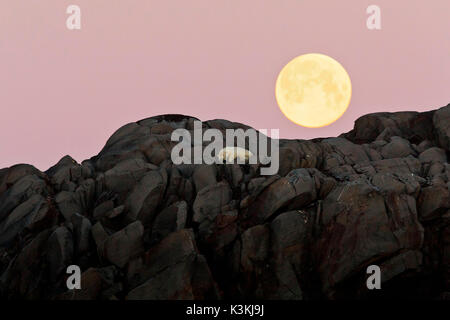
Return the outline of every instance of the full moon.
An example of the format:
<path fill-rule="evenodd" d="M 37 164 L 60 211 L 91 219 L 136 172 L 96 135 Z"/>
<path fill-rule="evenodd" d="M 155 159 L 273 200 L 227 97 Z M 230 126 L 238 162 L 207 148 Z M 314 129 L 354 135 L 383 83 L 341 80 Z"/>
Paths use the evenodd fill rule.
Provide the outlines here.
<path fill-rule="evenodd" d="M 321 54 L 312 53 L 299 56 L 290 61 L 281 71 L 276 82 L 276 100 L 283 114 L 291 121 L 301 126 L 312 128 L 316 128 L 326 126 L 334 122 L 342 116 L 347 109 L 351 99 L 352 87 L 349 75 L 339 62 L 328 56 Z"/>

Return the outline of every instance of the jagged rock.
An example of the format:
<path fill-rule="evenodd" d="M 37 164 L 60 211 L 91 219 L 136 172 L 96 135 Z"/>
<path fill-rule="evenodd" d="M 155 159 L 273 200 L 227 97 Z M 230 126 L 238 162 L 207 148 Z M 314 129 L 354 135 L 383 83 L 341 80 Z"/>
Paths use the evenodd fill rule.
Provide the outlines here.
<path fill-rule="evenodd" d="M 419 249 L 423 240 L 423 229 L 418 220 L 415 201 L 414 197 L 395 194 L 389 194 L 386 199 L 378 193 L 376 189 L 366 181 L 362 180 L 341 185 L 330 193 L 323 203 L 323 212 L 321 216 L 321 222 L 324 228 L 320 237 L 314 247 L 314 253 L 318 262 L 318 270 L 323 282 L 323 289 L 330 297 L 334 295 L 334 290 L 341 282 L 355 274 L 359 268 L 376 258 L 390 257 L 400 250 L 411 249 Z"/>
<path fill-rule="evenodd" d="M 159 213 L 154 222 L 152 229 L 150 241 L 152 243 L 156 243 L 172 232 L 174 232 L 182 229 L 186 227 L 187 213 L 187 204 L 184 200 L 173 204 Z"/>
<path fill-rule="evenodd" d="M 48 240 L 47 257 L 46 256 L 49 266 L 49 272 L 51 281 L 55 282 L 59 277 L 65 269 L 65 268 L 71 264 L 73 257 L 74 248 L 73 243 L 73 239 L 72 234 L 66 227 L 62 226 L 57 228 L 50 236 Z"/>
<path fill-rule="evenodd" d="M 0 292 L 4 297 L 15 298 L 20 297 L 30 299 L 41 299 L 47 296 L 49 290 L 46 279 L 49 275 L 48 271 L 45 267 L 45 256 L 48 251 L 47 244 L 49 237 L 53 231 L 49 229 L 41 232 L 19 251 L 15 259 L 11 261 L 7 268 L 0 277 Z M 55 266 L 61 263 L 56 257 L 58 250 L 52 253 Z"/>
<path fill-rule="evenodd" d="M 102 257 L 104 256 L 104 247 L 105 243 L 109 236 L 106 230 L 105 230 L 100 222 L 97 222 L 91 229 L 91 233 L 96 245 L 97 249 L 97 253 Z"/>
<path fill-rule="evenodd" d="M 381 151 L 381 155 L 386 159 L 397 158 L 401 158 L 406 157 L 410 155 L 414 155 L 415 153 L 413 149 L 408 140 L 398 137 L 394 136 L 390 138 L 391 141 L 383 147 Z"/>
<path fill-rule="evenodd" d="M 450 120 L 450 104 L 445 107 L 441 108 L 434 113 L 433 119 L 433 123 L 436 130 L 437 139 L 440 147 L 444 148 L 445 150 L 450 151 L 450 128 L 449 124 Z"/>
<path fill-rule="evenodd" d="M 19 164 L 8 168 L 2 169 L 3 173 L 0 173 L 0 195 L 9 188 L 14 185 L 17 181 L 25 176 L 34 175 L 43 178 L 45 175 L 33 166 L 26 164 Z"/>
<path fill-rule="evenodd" d="M 311 176 L 307 169 L 295 169 L 286 176 L 279 179 L 270 185 L 258 196 L 253 204 L 249 208 L 247 216 L 251 224 L 258 224 L 267 220 L 279 209 L 291 203 L 295 204 L 295 208 L 301 208 L 306 205 L 315 200 L 317 195 L 315 181 Z"/>
<path fill-rule="evenodd" d="M 207 263 L 204 257 L 200 255 L 192 259 L 171 266 L 152 277 L 143 284 L 130 291 L 126 298 L 128 300 L 192 300 L 219 299 L 219 293 L 212 279 Z"/>
<path fill-rule="evenodd" d="M 105 187 L 109 190 L 118 193 L 126 192 L 132 189 L 134 186 L 143 176 L 148 170 L 155 170 L 159 168 L 154 165 L 150 164 L 141 159 L 127 159 L 120 162 L 111 169 L 105 172 Z"/>
<path fill-rule="evenodd" d="M 381 149 L 382 148 L 376 147 L 377 148 L 372 148 L 372 145 L 368 144 L 363 144 L 362 146 L 364 150 L 368 156 L 371 161 L 373 161 L 382 160 Z"/>
<path fill-rule="evenodd" d="M 73 192 L 66 191 L 62 191 L 56 195 L 55 200 L 57 206 L 59 210 L 64 217 L 66 221 L 70 221 L 72 216 L 77 213 L 83 212 L 83 209 L 79 202 L 75 193 Z"/>
<path fill-rule="evenodd" d="M 403 193 L 412 194 L 418 194 L 420 190 L 420 183 L 415 179 L 409 175 L 397 175 L 389 173 L 377 173 L 372 176 L 371 183 L 382 193 L 395 193 L 399 194 Z"/>
<path fill-rule="evenodd" d="M 433 147 L 433 142 L 429 140 L 423 140 L 422 142 L 418 144 L 416 148 L 419 153 L 421 153 L 428 149 Z"/>
<path fill-rule="evenodd" d="M 114 209 L 114 201 L 112 200 L 108 200 L 104 202 L 103 202 L 96 207 L 93 212 L 93 215 L 94 219 L 98 220 L 103 217 L 105 216 Z"/>
<path fill-rule="evenodd" d="M 227 178 L 228 181 L 230 181 L 230 184 L 233 189 L 239 189 L 241 188 L 239 187 L 243 185 L 244 177 L 244 172 L 241 165 L 237 164 L 231 164 L 225 166 L 225 174 Z"/>
<path fill-rule="evenodd" d="M 394 277 L 407 271 L 416 270 L 420 269 L 422 262 L 422 252 L 415 250 L 409 250 L 396 256 L 381 264 L 380 267 L 383 276 L 382 278 L 382 282 L 387 282 Z"/>
<path fill-rule="evenodd" d="M 408 157 L 404 158 L 387 159 L 376 161 L 371 162 L 371 164 L 378 173 L 392 173 L 406 175 L 413 175 L 420 176 L 422 168 L 420 161 L 413 157 Z"/>
<path fill-rule="evenodd" d="M 280 163 L 279 174 L 283 176 L 290 172 L 292 169 L 300 167 L 301 156 L 299 153 L 299 149 L 297 145 L 294 146 L 291 144 L 292 145 L 280 146 L 279 152 L 280 158 Z"/>
<path fill-rule="evenodd" d="M 450 290 L 450 222 L 449 105 L 436 111 L 369 114 L 358 119 L 353 130 L 336 138 L 305 140 L 279 140 L 280 167 L 277 175 L 261 176 L 261 164 L 172 164 L 170 157 L 171 149 L 176 142 L 171 141 L 171 131 L 182 127 L 193 133 L 195 118 L 182 115 L 161 115 L 126 125 L 115 132 L 98 155 L 78 164 L 68 155 L 44 173 L 27 164 L 0 169 L 0 298 L 19 299 L 267 299 L 355 299 L 381 297 L 444 298 Z M 82 269 L 82 290 L 66 290 L 66 270 L 71 263 Z M 368 290 L 366 267 L 374 264 L 381 267 L 383 290 Z M 214 120 L 202 123 L 203 129 L 248 129 L 245 125 L 223 120 Z"/>
<path fill-rule="evenodd" d="M 171 135 L 167 135 L 162 138 L 159 136 L 152 136 L 145 140 L 143 144 L 140 147 L 140 149 L 147 159 L 152 163 L 156 165 L 160 165 L 166 160 L 170 159 L 170 151 L 175 144 L 175 143 L 171 141 L 170 136 Z"/>
<path fill-rule="evenodd" d="M 240 295 L 258 299 L 264 298 L 269 299 L 302 299 L 303 295 L 299 281 L 303 275 L 302 259 L 307 242 L 305 241 L 308 236 L 308 215 L 298 211 L 291 211 L 282 214 L 275 218 L 270 225 L 266 224 L 252 227 L 244 232 L 241 237 L 241 242 L 236 244 L 234 250 L 238 264 L 234 268 L 234 272 L 241 275 Z"/>
<path fill-rule="evenodd" d="M 359 118 L 355 121 L 354 129 L 343 136 L 356 143 L 367 143 L 376 140 L 385 131 L 384 136 L 379 138 L 382 139 L 388 140 L 393 136 L 399 136 L 411 141 L 413 143 L 420 142 L 424 140 L 433 140 L 433 112 L 427 112 L 422 113 L 414 112 L 402 112 L 390 113 L 385 112 L 381 113 L 375 113 L 366 115 Z"/>
<path fill-rule="evenodd" d="M 81 213 L 87 214 L 91 212 L 93 207 L 95 203 L 96 189 L 96 183 L 92 178 L 88 178 L 81 182 L 79 186 L 75 189 L 75 197 L 80 206 L 82 210 Z"/>
<path fill-rule="evenodd" d="M 50 177 L 51 182 L 56 190 L 60 191 L 61 190 L 74 192 L 78 182 L 82 177 L 82 168 L 74 159 L 67 155 L 61 159 L 58 163 L 46 171 L 47 176 Z"/>
<path fill-rule="evenodd" d="M 238 204 L 232 201 L 232 191 L 227 183 L 221 182 L 214 186 L 206 187 L 199 192 L 193 205 L 194 214 L 193 221 L 198 224 L 198 231 L 200 243 L 215 252 L 216 257 L 222 255 L 222 249 L 233 241 L 237 235 L 237 221 L 238 215 L 235 209 Z"/>
<path fill-rule="evenodd" d="M 306 168 L 315 168 L 321 163 L 322 159 L 322 149 L 321 145 L 314 143 L 310 141 L 304 141 L 298 140 L 294 141 L 290 140 L 280 140 L 279 157 L 280 155 L 280 167 L 278 173 L 279 175 L 284 176 L 294 169 L 299 167 Z"/>
<path fill-rule="evenodd" d="M 143 176 L 141 180 L 137 183 L 125 201 L 127 207 L 129 211 L 128 218 L 133 221 L 137 219 L 141 220 L 144 225 L 151 223 L 154 217 L 156 210 L 162 199 L 167 185 L 167 175 L 166 170 L 162 169 L 157 171 L 151 171 Z"/>
<path fill-rule="evenodd" d="M 270 260 L 275 280 L 275 285 L 264 295 L 272 299 L 302 299 L 303 295 L 300 280 L 307 276 L 303 274 L 302 266 L 304 250 L 306 249 L 308 233 L 308 223 L 312 224 L 312 218 L 310 222 L 308 213 L 299 211 L 290 211 L 280 215 L 270 224 L 271 232 L 271 251 L 273 255 L 272 259 Z"/>
<path fill-rule="evenodd" d="M 0 195 L 0 222 L 13 211 L 12 210 L 35 194 L 39 194 L 47 197 L 48 192 L 45 181 L 38 176 L 34 174 L 32 175 L 28 175 L 21 178 L 14 183 L 14 185 Z"/>
<path fill-rule="evenodd" d="M 234 209 L 230 210 L 225 209 L 222 213 L 216 215 L 214 219 L 208 227 L 209 228 L 202 228 L 202 230 L 199 230 L 200 243 L 214 253 L 215 259 L 219 259 L 223 258 L 224 251 L 227 246 L 231 244 L 235 240 L 238 235 L 238 211 Z"/>
<path fill-rule="evenodd" d="M 125 206 L 123 205 L 119 205 L 121 206 L 116 207 L 107 214 L 105 215 L 110 219 L 112 219 L 120 215 L 124 212 Z"/>
<path fill-rule="evenodd" d="M 140 221 L 135 221 L 123 229 L 108 237 L 105 241 L 103 246 L 105 257 L 112 263 L 122 269 L 127 264 L 129 260 L 143 252 L 143 237 L 144 227 Z"/>
<path fill-rule="evenodd" d="M 170 175 L 168 185 L 166 191 L 165 204 L 170 205 L 181 200 L 183 200 L 187 202 L 191 202 L 195 196 L 194 192 L 194 188 L 190 178 L 192 174 L 192 170 L 183 170 L 189 167 L 182 165 L 178 167 L 172 167 L 170 170 Z"/>
<path fill-rule="evenodd" d="M 217 299 L 219 294 L 205 259 L 199 253 L 195 243 L 194 236 L 191 230 L 184 229 L 172 233 L 151 249 L 145 254 L 144 261 L 140 262 L 140 267 L 133 269 L 128 276 L 131 286 L 134 287 L 127 296 L 128 300 L 145 299 Z"/>
<path fill-rule="evenodd" d="M 277 174 L 276 176 L 271 176 L 267 178 L 265 177 L 261 177 L 255 178 L 250 180 L 247 187 L 248 191 L 250 194 L 245 198 L 241 201 L 241 208 L 247 208 L 249 204 L 251 204 L 256 198 L 256 197 L 260 195 L 262 191 L 266 189 L 266 187 L 270 185 L 274 182 L 280 178 Z"/>
<path fill-rule="evenodd" d="M 141 126 L 136 123 L 130 123 L 118 129 L 108 140 L 105 146 L 101 151 L 98 156 L 93 159 L 95 166 L 99 171 L 106 172 L 120 162 L 127 159 L 139 159 L 146 160 L 145 156 L 140 149 L 140 145 L 148 138 L 150 132 L 148 127 Z"/>
<path fill-rule="evenodd" d="M 117 276 L 117 271 L 114 265 L 102 268 L 90 268 L 81 274 L 81 288 L 74 290 L 68 290 L 58 298 L 65 300 L 88 300 L 101 299 L 103 300 L 110 299 L 113 293 L 122 291 L 122 285 L 119 283 L 114 283 L 114 281 Z"/>
<path fill-rule="evenodd" d="M 45 199 L 40 195 L 37 194 L 32 196 L 24 202 L 16 207 L 0 225 L 0 246 L 4 245 L 11 241 L 22 231 L 27 227 L 32 229 L 32 226 L 37 224 L 41 221 L 44 220 L 49 213 L 49 208 Z"/>
<path fill-rule="evenodd" d="M 265 225 L 259 225 L 248 229 L 242 234 L 241 239 L 241 246 L 239 255 L 240 257 L 240 264 L 243 269 L 247 272 L 254 272 L 258 265 L 263 266 L 265 261 L 268 257 L 270 248 L 270 230 L 269 226 Z"/>
<path fill-rule="evenodd" d="M 203 236 L 209 234 L 211 226 L 214 222 L 217 215 L 222 212 L 222 208 L 230 202 L 232 194 L 228 183 L 224 182 L 221 182 L 216 185 L 209 186 L 204 188 L 198 193 L 193 205 L 194 216 L 193 217 L 193 221 L 199 224 L 199 231 Z"/>
<path fill-rule="evenodd" d="M 195 187 L 197 191 L 201 190 L 205 187 L 216 184 L 217 182 L 216 175 L 217 177 L 217 171 L 215 165 L 199 165 L 195 167 L 195 168 L 192 176 Z"/>
<path fill-rule="evenodd" d="M 436 147 L 432 147 L 432 148 L 427 149 L 421 153 L 420 154 L 418 158 L 422 163 L 433 162 L 440 162 L 445 163 L 447 160 L 445 150 Z"/>
<path fill-rule="evenodd" d="M 419 210 L 419 215 L 421 220 L 428 220 L 436 218 L 447 211 L 447 209 L 450 209 L 450 192 L 448 188 L 442 186 L 436 185 L 438 186 L 432 186 L 422 189 L 418 202 Z"/>
<path fill-rule="evenodd" d="M 90 220 L 80 214 L 76 214 L 71 217 L 72 226 L 72 230 L 74 245 L 74 256 L 78 258 L 84 257 L 85 255 L 89 255 L 90 247 L 90 240 L 91 230 L 92 226 Z"/>
<path fill-rule="evenodd" d="M 348 140 L 343 138 L 331 138 L 323 140 L 323 144 L 331 146 L 331 150 L 337 152 L 340 157 L 343 161 L 343 163 L 349 164 L 351 165 L 357 163 L 368 162 L 369 158 L 364 149 L 361 145 L 355 144 Z"/>

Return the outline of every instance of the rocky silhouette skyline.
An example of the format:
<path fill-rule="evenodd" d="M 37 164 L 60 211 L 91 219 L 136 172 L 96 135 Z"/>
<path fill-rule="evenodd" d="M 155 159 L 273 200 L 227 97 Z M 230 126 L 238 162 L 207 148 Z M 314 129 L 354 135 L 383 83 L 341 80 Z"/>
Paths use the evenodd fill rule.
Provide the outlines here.
<path fill-rule="evenodd" d="M 277 176 L 260 176 L 260 164 L 174 165 L 170 160 L 171 132 L 178 128 L 192 129 L 195 118 L 181 115 L 162 115 L 127 124 L 115 132 L 98 155 L 79 164 L 68 155 L 44 173 L 25 163 L 0 170 L 0 298 L 49 299 L 304 299 L 408 298 L 450 299 L 450 167 L 448 160 L 450 149 L 450 104 L 437 110 L 422 113 L 416 112 L 376 113 L 363 116 L 356 121 L 353 130 L 338 137 L 308 140 L 280 140 L 280 167 Z M 368 290 L 366 286 L 368 265 L 379 265 L 382 273 L 382 290 Z M 78 265 L 82 270 L 81 290 L 67 290 L 68 265 Z M 221 120 L 203 121 L 204 128 L 248 128 L 242 124 Z"/>

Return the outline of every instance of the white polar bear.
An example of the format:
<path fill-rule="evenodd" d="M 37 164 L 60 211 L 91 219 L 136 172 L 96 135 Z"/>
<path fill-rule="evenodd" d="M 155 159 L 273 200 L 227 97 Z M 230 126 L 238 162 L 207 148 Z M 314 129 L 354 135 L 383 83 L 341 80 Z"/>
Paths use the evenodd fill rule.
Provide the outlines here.
<path fill-rule="evenodd" d="M 240 162 L 244 163 L 250 159 L 253 155 L 250 151 L 243 148 L 237 147 L 226 147 L 221 150 L 217 156 L 217 157 L 222 164 L 225 160 L 228 163 L 234 163 L 234 159 L 238 159 L 238 163 Z"/>

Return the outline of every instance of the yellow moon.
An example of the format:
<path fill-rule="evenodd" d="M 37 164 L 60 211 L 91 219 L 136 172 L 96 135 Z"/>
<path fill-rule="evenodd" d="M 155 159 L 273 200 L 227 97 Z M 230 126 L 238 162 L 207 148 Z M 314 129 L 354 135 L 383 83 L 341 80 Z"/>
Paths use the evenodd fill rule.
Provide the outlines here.
<path fill-rule="evenodd" d="M 304 127 L 315 128 L 326 126 L 334 122 L 342 116 L 347 109 L 351 99 L 352 89 L 350 77 L 346 71 L 339 62 L 328 56 L 321 54 L 312 53 L 299 56 L 290 61 L 281 71 L 277 79 L 275 92 L 278 105 L 284 115 L 293 122 Z"/>

